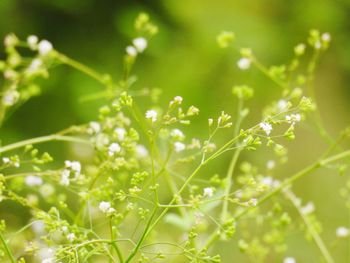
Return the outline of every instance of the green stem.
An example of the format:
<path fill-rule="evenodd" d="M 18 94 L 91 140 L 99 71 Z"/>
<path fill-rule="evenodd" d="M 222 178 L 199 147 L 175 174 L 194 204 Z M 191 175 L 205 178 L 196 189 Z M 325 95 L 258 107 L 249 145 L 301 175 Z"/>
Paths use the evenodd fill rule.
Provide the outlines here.
<path fill-rule="evenodd" d="M 62 63 L 67 65 L 91 77 L 102 84 L 103 85 L 107 86 L 111 82 L 107 75 L 104 75 L 99 73 L 83 64 L 66 56 L 63 54 L 57 52 L 56 55 L 57 59 Z"/>
<path fill-rule="evenodd" d="M 21 141 L 8 145 L 1 147 L 0 148 L 0 153 L 6 152 L 9 151 L 26 146 L 26 145 L 37 144 L 52 141 L 60 141 L 75 142 L 79 143 L 90 144 L 90 142 L 86 140 L 70 136 L 59 135 L 57 134 L 52 134 L 54 135 L 49 135 L 30 139 Z"/>
<path fill-rule="evenodd" d="M 110 252 L 113 258 L 112 251 L 112 249 L 113 247 L 116 252 L 120 263 L 121 263 L 125 262 L 123 261 L 123 257 L 121 252 L 119 248 L 115 242 L 112 242 L 114 240 L 115 240 L 113 228 L 112 222 L 112 218 L 111 218 L 109 223 L 110 229 L 111 240 L 111 250 Z"/>
<path fill-rule="evenodd" d="M 228 169 L 225 181 L 226 185 L 226 186 L 224 194 L 225 198 L 223 202 L 223 204 L 221 216 L 221 219 L 222 223 L 226 219 L 228 210 L 228 200 L 229 202 L 228 196 L 230 192 L 232 185 L 232 178 L 235 167 L 239 156 L 241 152 L 242 148 L 238 148 L 233 155 L 233 156 L 229 165 L 229 169 Z M 241 124 L 242 118 L 241 112 L 243 107 L 243 103 L 242 99 L 239 99 L 237 112 L 238 116 L 234 129 L 234 133 L 233 137 L 236 137 L 239 133 L 239 129 Z"/>
<path fill-rule="evenodd" d="M 140 247 L 147 236 L 149 232 L 150 226 L 151 228 L 152 221 L 154 217 L 155 216 L 158 209 L 158 207 L 155 207 L 151 215 L 143 232 L 140 238 L 135 247 L 132 251 L 128 257 L 125 261 L 125 263 L 127 263 L 131 261 L 132 259 L 137 253 L 140 248 Z"/>
<path fill-rule="evenodd" d="M 312 223 L 307 216 L 301 210 L 301 208 L 293 193 L 290 191 L 286 191 L 286 195 L 287 197 L 293 204 L 299 213 L 305 224 L 309 232 L 313 238 L 316 244 L 321 252 L 327 263 L 333 263 L 335 262 L 327 248 L 322 239 L 313 226 Z"/>
<path fill-rule="evenodd" d="M 16 260 L 13 255 L 10 249 L 7 244 L 7 243 L 4 238 L 1 232 L 0 233 L 0 240 L 2 243 L 5 249 L 6 254 L 7 252 L 8 257 L 12 263 L 16 263 Z"/>

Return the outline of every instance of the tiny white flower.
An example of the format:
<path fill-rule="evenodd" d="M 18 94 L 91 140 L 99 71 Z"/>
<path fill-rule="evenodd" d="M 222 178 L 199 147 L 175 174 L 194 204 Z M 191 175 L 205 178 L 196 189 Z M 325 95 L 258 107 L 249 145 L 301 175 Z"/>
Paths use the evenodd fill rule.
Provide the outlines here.
<path fill-rule="evenodd" d="M 99 208 L 103 213 L 107 213 L 110 208 L 111 208 L 111 204 L 109 202 L 103 201 L 99 203 Z"/>
<path fill-rule="evenodd" d="M 275 161 L 273 160 L 269 160 L 266 164 L 267 169 L 272 170 L 274 167 L 275 169 Z"/>
<path fill-rule="evenodd" d="M 100 132 L 101 131 L 101 127 L 100 123 L 93 121 L 89 123 L 88 133 L 91 134 L 96 134 Z"/>
<path fill-rule="evenodd" d="M 173 129 L 170 133 L 171 137 L 172 137 L 179 140 L 183 140 L 185 137 L 184 133 L 181 130 L 177 129 Z"/>
<path fill-rule="evenodd" d="M 145 115 L 147 119 L 151 119 L 152 122 L 156 122 L 157 120 L 157 115 L 158 115 L 156 111 L 154 110 L 148 110 Z"/>
<path fill-rule="evenodd" d="M 267 135 L 269 135 L 271 133 L 272 129 L 272 125 L 268 123 L 264 122 L 265 123 L 260 123 L 260 126 Z"/>
<path fill-rule="evenodd" d="M 35 49 L 38 43 L 38 37 L 34 35 L 31 35 L 27 37 L 27 42 L 30 48 L 33 50 Z"/>
<path fill-rule="evenodd" d="M 327 33 L 323 33 L 321 36 L 321 39 L 325 42 L 330 42 L 331 40 L 331 35 L 330 34 L 326 32 Z"/>
<path fill-rule="evenodd" d="M 349 236 L 349 229 L 345 227 L 341 226 L 340 228 L 339 226 L 336 230 L 336 236 L 339 238 L 343 238 Z"/>
<path fill-rule="evenodd" d="M 78 174 L 81 172 L 81 166 L 80 162 L 76 161 L 72 161 L 66 160 L 65 163 L 66 168 L 70 168 L 70 169 Z"/>
<path fill-rule="evenodd" d="M 285 259 L 284 257 L 283 263 L 296 263 L 296 262 L 295 258 L 291 257 L 286 257 Z"/>
<path fill-rule="evenodd" d="M 185 150 L 186 147 L 185 144 L 184 144 L 180 142 L 175 142 L 174 144 L 174 148 L 175 152 L 180 152 L 184 150 Z"/>
<path fill-rule="evenodd" d="M 273 178 L 269 176 L 265 177 L 261 180 L 261 183 L 267 186 L 271 187 L 273 184 Z"/>
<path fill-rule="evenodd" d="M 32 229 L 34 233 L 39 234 L 43 234 L 45 231 L 45 225 L 43 221 L 42 220 L 38 220 L 32 223 L 34 224 L 31 225 L 31 229 Z"/>
<path fill-rule="evenodd" d="M 214 191 L 212 187 L 207 187 L 203 189 L 203 196 L 208 197 L 212 197 L 214 192 Z"/>
<path fill-rule="evenodd" d="M 14 34 L 10 34 L 6 36 L 5 35 L 4 43 L 5 47 L 10 47 L 14 46 L 18 43 L 18 39 Z"/>
<path fill-rule="evenodd" d="M 129 56 L 134 57 L 138 56 L 137 55 L 137 49 L 135 47 L 131 46 L 127 46 L 126 48 L 126 52 Z"/>
<path fill-rule="evenodd" d="M 9 164 L 10 162 L 10 158 L 6 157 L 3 157 L 2 160 L 4 164 Z"/>
<path fill-rule="evenodd" d="M 61 229 L 63 233 L 64 231 L 64 233 L 68 231 L 68 227 L 67 226 L 63 226 Z"/>
<path fill-rule="evenodd" d="M 288 103 L 287 101 L 282 99 L 283 100 L 279 100 L 277 104 L 278 107 L 280 111 L 284 111 L 288 109 Z"/>
<path fill-rule="evenodd" d="M 287 116 L 285 118 L 288 123 L 293 123 L 302 121 L 301 120 L 301 115 L 299 114 L 293 114 L 289 115 L 285 115 Z"/>
<path fill-rule="evenodd" d="M 38 50 L 40 55 L 44 56 L 48 54 L 53 50 L 53 46 L 52 45 L 49 41 L 45 40 L 41 40 L 38 45 Z"/>
<path fill-rule="evenodd" d="M 71 242 L 73 242 L 75 238 L 75 234 L 74 233 L 70 233 L 67 235 L 67 239 Z"/>
<path fill-rule="evenodd" d="M 109 150 L 108 154 L 111 156 L 112 156 L 116 153 L 120 152 L 121 150 L 121 148 L 119 144 L 117 143 L 113 143 L 109 146 L 108 150 Z"/>
<path fill-rule="evenodd" d="M 141 145 L 137 145 L 136 148 L 136 152 L 138 156 L 138 157 L 143 158 L 148 156 L 148 151 L 145 146 Z"/>
<path fill-rule="evenodd" d="M 11 106 L 15 104 L 19 99 L 20 97 L 20 93 L 18 91 L 14 90 L 10 89 L 12 90 L 7 90 L 3 96 L 2 100 L 3 104 L 7 106 Z"/>
<path fill-rule="evenodd" d="M 60 184 L 66 186 L 68 186 L 70 183 L 69 177 L 70 175 L 70 171 L 66 169 L 64 169 L 61 174 Z"/>
<path fill-rule="evenodd" d="M 251 198 L 253 199 L 250 199 L 248 203 L 250 203 L 248 204 L 255 207 L 256 205 L 257 207 L 258 201 L 256 198 Z"/>
<path fill-rule="evenodd" d="M 34 59 L 33 59 L 27 70 L 30 74 L 31 73 L 38 71 L 43 64 L 42 60 L 38 58 Z"/>
<path fill-rule="evenodd" d="M 125 139 L 126 131 L 124 128 L 116 128 L 114 131 L 117 136 L 117 137 L 119 141 L 123 141 Z"/>
<path fill-rule="evenodd" d="M 141 53 L 146 49 L 147 45 L 147 40 L 145 38 L 141 37 L 137 38 L 136 37 L 133 41 L 133 44 L 137 50 L 137 51 Z"/>
<path fill-rule="evenodd" d="M 71 169 L 77 173 L 80 173 L 81 171 L 81 166 L 80 162 L 76 161 L 73 161 L 71 164 Z"/>
<path fill-rule="evenodd" d="M 249 69 L 251 64 L 251 60 L 247 58 L 242 58 L 238 60 L 237 65 L 241 70 L 245 70 Z"/>
<path fill-rule="evenodd" d="M 181 96 L 175 96 L 174 98 L 170 103 L 170 105 L 174 105 L 175 104 L 176 105 L 180 105 L 182 103 L 183 99 Z"/>
<path fill-rule="evenodd" d="M 300 212 L 301 210 L 301 213 L 305 215 L 308 214 L 309 214 L 315 211 L 315 207 L 313 203 L 312 202 L 308 202 L 305 206 L 301 207 Z"/>
<path fill-rule="evenodd" d="M 43 181 L 41 177 L 36 176 L 32 175 L 30 175 L 25 178 L 25 184 L 28 186 L 35 186 L 42 185 Z"/>
<path fill-rule="evenodd" d="M 114 208 L 110 207 L 107 211 L 106 213 L 111 214 L 115 212 L 116 210 Z"/>
<path fill-rule="evenodd" d="M 323 46 L 322 45 L 320 41 L 316 41 L 314 45 L 316 45 L 314 47 L 316 48 L 314 49 L 319 49 Z"/>
<path fill-rule="evenodd" d="M 103 133 L 98 133 L 95 139 L 96 148 L 97 147 L 99 149 L 104 147 L 109 144 L 109 139 L 107 135 Z"/>
<path fill-rule="evenodd" d="M 53 258 L 46 258 L 42 260 L 41 263 L 54 263 L 55 261 L 55 259 Z"/>

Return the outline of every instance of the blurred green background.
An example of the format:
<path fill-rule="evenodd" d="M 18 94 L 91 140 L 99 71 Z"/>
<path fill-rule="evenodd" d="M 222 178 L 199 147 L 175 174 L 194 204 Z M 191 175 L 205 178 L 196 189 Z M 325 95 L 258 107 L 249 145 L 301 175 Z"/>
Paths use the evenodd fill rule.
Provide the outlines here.
<path fill-rule="evenodd" d="M 201 116 L 192 129 L 185 131 L 193 136 L 204 138 L 206 130 L 199 128 L 206 124 L 207 118 L 215 116 L 222 110 L 233 113 L 235 108 L 235 101 L 231 93 L 231 86 L 238 84 L 249 84 L 255 89 L 256 97 L 250 104 L 252 115 L 243 125 L 247 126 L 260 120 L 259 110 L 269 101 L 279 99 L 280 89 L 254 69 L 242 72 L 236 66 L 238 55 L 232 50 L 222 50 L 217 47 L 216 35 L 223 30 L 235 32 L 238 46 L 251 47 L 259 59 L 267 65 L 287 63 L 292 57 L 294 45 L 305 40 L 310 29 L 315 28 L 332 34 L 332 45 L 322 58 L 316 74 L 317 97 L 323 119 L 329 132 L 334 136 L 350 122 L 349 88 L 350 76 L 350 0 L 298 0 L 293 1 L 277 0 L 233 1 L 189 0 L 185 1 L 173 0 L 161 1 L 71 0 L 0 0 L 0 38 L 11 32 L 24 39 L 31 33 L 51 41 L 56 49 L 100 71 L 110 73 L 116 81 L 122 74 L 122 60 L 125 48 L 136 35 L 132 23 L 140 11 L 148 12 L 161 31 L 151 42 L 150 46 L 137 62 L 133 72 L 139 77 L 135 88 L 156 87 L 163 89 L 162 99 L 164 103 L 176 95 L 183 96 L 186 104 L 193 104 L 200 108 Z M 6 144 L 18 140 L 52 133 L 71 125 L 83 123 L 96 118 L 98 108 L 104 101 L 79 102 L 80 97 L 102 90 L 100 84 L 69 68 L 61 66 L 51 71 L 49 80 L 42 81 L 43 94 L 31 100 L 18 110 L 5 124 L 0 133 L 2 143 Z M 346 180 L 331 170 L 308 176 L 295 186 L 295 192 L 306 200 L 312 200 L 317 208 L 316 213 L 324 226 L 323 236 L 328 244 L 333 240 L 336 226 L 348 224 L 348 214 L 338 192 Z M 319 156 L 326 145 L 307 129 L 298 128 L 296 141 L 290 143 L 290 163 L 279 176 L 283 178 L 298 170 Z M 293 242 L 292 235 L 290 251 L 297 257 L 309 258 L 308 262 L 318 262 L 318 251 L 312 243 Z M 339 262 L 345 262 L 348 245 L 344 243 L 336 246 L 332 252 Z M 213 169 L 223 175 L 226 169 L 229 155 L 217 163 Z M 66 151 L 64 146 L 51 149 L 63 160 Z M 256 154 L 254 158 L 257 163 L 264 163 L 269 157 Z"/>

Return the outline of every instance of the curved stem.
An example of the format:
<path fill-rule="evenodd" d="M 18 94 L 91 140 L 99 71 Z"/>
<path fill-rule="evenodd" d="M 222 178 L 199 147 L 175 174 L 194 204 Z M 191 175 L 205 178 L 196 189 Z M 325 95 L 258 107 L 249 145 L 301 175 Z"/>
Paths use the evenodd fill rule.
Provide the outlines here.
<path fill-rule="evenodd" d="M 91 77 L 102 84 L 103 85 L 107 85 L 111 82 L 107 75 L 104 75 L 99 73 L 85 65 L 77 61 L 72 59 L 61 53 L 57 52 L 56 55 L 57 59 L 62 63 L 67 65 Z"/>
<path fill-rule="evenodd" d="M 297 199 L 291 191 L 286 191 L 286 196 L 293 204 L 297 210 L 304 222 L 308 230 L 326 261 L 328 263 L 333 263 L 335 262 L 327 248 L 322 239 L 315 229 L 310 221 L 310 220 L 301 210 L 300 204 L 299 204 Z"/>
<path fill-rule="evenodd" d="M 52 141 L 60 141 L 75 142 L 79 143 L 90 144 L 90 142 L 86 140 L 80 138 L 69 136 L 54 134 L 50 135 L 44 136 L 21 141 L 1 147 L 0 148 L 0 153 L 6 152 L 32 144 L 37 144 Z"/>
<path fill-rule="evenodd" d="M 12 263 L 16 263 L 16 260 L 13 255 L 10 249 L 7 244 L 7 243 L 4 238 L 1 232 L 0 233 L 0 240 L 3 245 L 8 256 L 8 257 Z"/>

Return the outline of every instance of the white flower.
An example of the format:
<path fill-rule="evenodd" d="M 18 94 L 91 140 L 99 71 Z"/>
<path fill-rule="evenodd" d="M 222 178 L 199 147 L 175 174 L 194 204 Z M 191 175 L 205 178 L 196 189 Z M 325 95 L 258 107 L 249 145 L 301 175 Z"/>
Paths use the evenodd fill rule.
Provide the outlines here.
<path fill-rule="evenodd" d="M 290 115 L 286 115 L 286 117 L 285 117 L 287 122 L 292 123 L 296 122 L 300 122 L 301 120 L 301 115 L 299 114 L 292 114 Z"/>
<path fill-rule="evenodd" d="M 70 233 L 67 235 L 67 239 L 71 242 L 73 242 L 75 238 L 75 234 L 74 233 Z"/>
<path fill-rule="evenodd" d="M 112 156 L 116 153 L 120 152 L 121 150 L 121 148 L 119 144 L 117 143 L 113 143 L 109 146 L 108 150 L 109 150 L 108 154 L 111 156 Z"/>
<path fill-rule="evenodd" d="M 146 38 L 141 37 L 137 38 L 133 40 L 133 44 L 137 50 L 137 51 L 141 53 L 146 49 L 147 45 L 147 40 L 145 39 Z"/>
<path fill-rule="evenodd" d="M 114 208 L 110 207 L 107 211 L 106 213 L 111 214 L 115 212 L 116 210 Z"/>
<path fill-rule="evenodd" d="M 245 70 L 249 69 L 251 64 L 251 60 L 247 58 L 242 58 L 238 60 L 237 65 L 241 70 Z"/>
<path fill-rule="evenodd" d="M 89 127 L 88 130 L 87 130 L 89 134 L 96 134 L 100 132 L 101 131 L 101 127 L 100 123 L 93 121 L 89 123 Z"/>
<path fill-rule="evenodd" d="M 5 48 L 6 47 L 12 47 L 16 45 L 17 43 L 18 45 L 18 38 L 13 34 L 8 34 L 10 35 L 6 35 L 4 41 Z"/>
<path fill-rule="evenodd" d="M 181 130 L 177 129 L 173 129 L 170 133 L 171 137 L 172 137 L 178 140 L 182 140 L 186 137 L 185 136 Z"/>
<path fill-rule="evenodd" d="M 267 135 L 269 135 L 271 133 L 272 129 L 272 125 L 268 123 L 264 122 L 265 123 L 260 123 L 260 126 Z"/>
<path fill-rule="evenodd" d="M 126 48 L 126 52 L 129 56 L 134 57 L 138 56 L 137 55 L 137 49 L 135 47 L 131 46 L 127 46 Z"/>
<path fill-rule="evenodd" d="M 3 157 L 2 160 L 4 164 L 9 164 L 10 162 L 10 158 L 6 157 Z"/>
<path fill-rule="evenodd" d="M 253 199 L 250 199 L 248 203 L 250 204 L 248 205 L 255 206 L 253 207 L 257 206 L 258 200 L 255 198 L 251 198 Z"/>
<path fill-rule="evenodd" d="M 273 178 L 269 176 L 265 177 L 263 177 L 261 181 L 261 183 L 267 186 L 271 187 L 273 184 Z"/>
<path fill-rule="evenodd" d="M 54 263 L 55 261 L 55 259 L 53 258 L 46 258 L 42 260 L 41 263 Z"/>
<path fill-rule="evenodd" d="M 33 59 L 27 70 L 30 74 L 31 73 L 38 71 L 43 64 L 42 60 L 38 58 L 34 59 Z"/>
<path fill-rule="evenodd" d="M 287 101 L 282 99 L 283 100 L 279 100 L 277 104 L 278 107 L 280 111 L 284 111 L 288 109 L 288 103 Z"/>
<path fill-rule="evenodd" d="M 95 139 L 96 148 L 97 147 L 99 149 L 104 147 L 109 144 L 109 139 L 107 135 L 103 133 L 98 133 Z"/>
<path fill-rule="evenodd" d="M 81 171 L 81 166 L 80 162 L 76 161 L 72 161 L 66 160 L 65 163 L 66 168 L 71 168 L 71 170 L 77 173 L 80 173 Z"/>
<path fill-rule="evenodd" d="M 327 33 L 323 33 L 321 36 L 321 39 L 325 42 L 330 42 L 331 40 L 331 35 L 330 34 L 326 32 Z"/>
<path fill-rule="evenodd" d="M 111 204 L 109 202 L 103 201 L 101 203 L 100 201 L 99 208 L 103 213 L 107 213 L 110 208 L 111 208 Z"/>
<path fill-rule="evenodd" d="M 286 257 L 285 259 L 284 257 L 283 263 L 296 263 L 296 262 L 295 258 L 291 257 Z"/>
<path fill-rule="evenodd" d="M 315 47 L 314 45 L 315 49 L 319 49 L 323 46 L 322 45 L 320 41 L 316 41 L 315 43 Z"/>
<path fill-rule="evenodd" d="M 203 196 L 208 197 L 212 197 L 214 192 L 214 191 L 212 187 L 207 187 L 203 189 Z"/>
<path fill-rule="evenodd" d="M 175 152 L 180 152 L 184 150 L 185 150 L 186 147 L 185 144 L 184 144 L 180 142 L 175 142 L 174 144 L 174 148 Z"/>
<path fill-rule="evenodd" d="M 60 183 L 61 185 L 68 186 L 70 183 L 69 177 L 70 175 L 70 171 L 68 169 L 64 169 L 61 174 L 61 178 Z"/>
<path fill-rule="evenodd" d="M 53 46 L 52 45 L 49 41 L 45 40 L 41 40 L 38 45 L 38 50 L 40 55 L 44 56 L 48 54 L 53 50 Z"/>
<path fill-rule="evenodd" d="M 313 203 L 312 202 L 308 202 L 303 208 L 302 206 L 300 210 L 301 212 L 301 213 L 305 215 L 308 214 L 309 214 L 315 211 L 315 207 Z"/>
<path fill-rule="evenodd" d="M 30 48 L 33 50 L 35 49 L 38 43 L 38 37 L 34 35 L 31 35 L 27 37 L 27 42 Z"/>
<path fill-rule="evenodd" d="M 349 229 L 345 227 L 341 226 L 340 228 L 339 226 L 336 230 L 336 236 L 339 238 L 343 238 L 349 236 Z"/>
<path fill-rule="evenodd" d="M 148 150 L 144 147 L 146 146 L 141 145 L 137 145 L 136 148 L 136 152 L 138 156 L 138 157 L 143 158 L 148 156 Z"/>
<path fill-rule="evenodd" d="M 39 235 L 44 233 L 45 231 L 45 225 L 43 221 L 41 220 L 37 220 L 36 222 L 35 220 L 31 226 L 31 230 L 32 228 L 33 232 Z"/>
<path fill-rule="evenodd" d="M 42 185 L 43 181 L 41 177 L 36 176 L 32 175 L 30 175 L 25 178 L 25 184 L 28 186 L 35 186 Z"/>
<path fill-rule="evenodd" d="M 273 160 L 269 160 L 266 165 L 267 169 L 272 170 L 275 166 L 275 161 Z"/>
<path fill-rule="evenodd" d="M 116 128 L 114 131 L 117 136 L 118 140 L 123 141 L 125 139 L 126 131 L 124 128 Z"/>
<path fill-rule="evenodd" d="M 12 106 L 13 105 L 17 102 L 20 97 L 20 93 L 18 91 L 14 90 L 11 89 L 11 90 L 6 91 L 4 95 L 3 96 L 2 100 L 4 105 L 8 106 Z"/>
<path fill-rule="evenodd" d="M 148 110 L 145 115 L 147 119 L 151 119 L 152 122 L 156 122 L 157 120 L 157 115 L 158 115 L 156 111 L 154 110 Z"/>
<path fill-rule="evenodd" d="M 183 99 L 181 96 L 175 96 L 174 98 L 170 103 L 170 105 L 180 105 L 182 103 Z"/>

